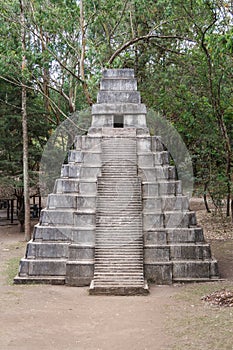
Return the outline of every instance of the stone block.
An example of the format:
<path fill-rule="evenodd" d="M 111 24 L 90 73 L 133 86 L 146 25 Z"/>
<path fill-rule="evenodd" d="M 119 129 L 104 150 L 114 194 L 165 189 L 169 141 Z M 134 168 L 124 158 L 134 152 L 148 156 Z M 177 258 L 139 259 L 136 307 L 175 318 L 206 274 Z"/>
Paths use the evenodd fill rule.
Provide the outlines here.
<path fill-rule="evenodd" d="M 162 198 L 160 197 L 143 197 L 143 206 L 142 204 L 143 210 L 144 212 L 148 211 L 150 212 L 154 211 L 156 212 L 161 211 L 162 205 Z"/>
<path fill-rule="evenodd" d="M 143 178 L 144 178 L 149 182 L 155 182 L 159 180 L 160 181 L 164 179 L 168 180 L 168 167 L 158 166 L 156 167 L 151 167 L 145 168 L 147 167 L 142 167 L 141 170 L 144 174 Z"/>
<path fill-rule="evenodd" d="M 149 182 L 143 181 L 142 184 L 142 191 L 143 197 L 155 197 L 159 195 L 159 184 L 154 182 Z"/>
<path fill-rule="evenodd" d="M 118 103 L 136 103 L 136 104 L 141 102 L 140 93 L 136 91 L 99 91 L 99 92 L 97 96 L 97 103 L 114 103 L 116 100 L 117 102 Z"/>
<path fill-rule="evenodd" d="M 77 179 L 57 179 L 55 184 L 54 191 L 54 192 L 58 194 L 67 193 L 78 193 L 79 191 L 79 180 Z"/>
<path fill-rule="evenodd" d="M 182 182 L 180 180 L 176 180 L 178 181 L 175 181 L 175 193 L 178 197 L 178 195 L 182 195 L 183 194 L 182 191 Z"/>
<path fill-rule="evenodd" d="M 148 263 L 156 262 L 169 261 L 170 257 L 169 246 L 165 245 L 145 245 L 144 248 L 144 260 L 145 264 Z"/>
<path fill-rule="evenodd" d="M 112 115 L 110 116 L 117 115 L 122 115 L 127 116 L 128 114 L 131 115 L 135 115 L 139 114 L 142 115 L 146 115 L 147 111 L 145 105 L 140 103 L 136 104 L 128 103 L 122 103 L 118 104 L 114 103 L 106 103 L 104 104 L 94 104 L 92 107 L 92 114 L 95 118 L 98 115 Z"/>
<path fill-rule="evenodd" d="M 151 137 L 142 137 L 137 139 L 137 153 L 140 153 L 147 152 L 151 151 Z"/>
<path fill-rule="evenodd" d="M 157 151 L 161 152 L 165 150 L 164 147 L 163 142 L 162 144 L 161 137 L 159 136 L 152 136 L 151 139 L 151 149 L 153 152 L 157 152 Z"/>
<path fill-rule="evenodd" d="M 154 163 L 153 160 L 153 154 L 148 152 L 149 153 L 144 153 L 138 154 L 138 161 L 137 159 L 138 167 L 141 168 L 148 167 L 152 167 Z"/>
<path fill-rule="evenodd" d="M 144 264 L 145 278 L 146 278 L 148 282 L 152 283 L 161 284 L 171 284 L 172 282 L 172 264 L 169 262 L 159 262 L 155 263 L 146 263 Z"/>
<path fill-rule="evenodd" d="M 82 228 L 76 228 L 72 230 L 72 240 L 74 243 L 87 244 L 94 245 L 95 241 L 96 231 L 95 227 L 91 228 L 91 227 L 88 228 L 84 227 Z"/>
<path fill-rule="evenodd" d="M 173 278 L 178 280 L 184 278 L 196 279 L 201 278 L 209 278 L 210 276 L 210 263 L 207 261 L 173 261 Z"/>
<path fill-rule="evenodd" d="M 163 228 L 163 214 L 159 213 L 143 213 L 143 229 L 146 230 L 150 230 L 156 228 Z"/>
<path fill-rule="evenodd" d="M 43 225 L 57 225 L 59 224 L 64 225 L 72 225 L 73 223 L 74 215 L 74 211 L 72 210 L 49 210 L 45 209 L 41 211 L 40 220 L 40 224 Z"/>
<path fill-rule="evenodd" d="M 107 69 L 103 70 L 102 74 L 103 78 L 134 78 L 134 69 L 126 68 L 124 69 Z"/>
<path fill-rule="evenodd" d="M 97 180 L 97 178 L 100 174 L 101 176 L 101 168 L 98 166 L 82 166 L 80 170 L 80 178 L 83 179 L 92 179 Z"/>
<path fill-rule="evenodd" d="M 66 284 L 72 286 L 86 286 L 90 285 L 92 278 L 93 280 L 94 272 L 94 261 L 67 261 L 66 268 Z"/>
<path fill-rule="evenodd" d="M 101 145 L 102 137 L 98 137 L 82 136 L 82 150 L 84 151 L 86 150 L 99 151 L 101 152 Z"/>
<path fill-rule="evenodd" d="M 81 180 L 79 186 L 79 191 L 81 195 L 96 195 L 97 191 L 97 181 L 85 181 Z"/>
<path fill-rule="evenodd" d="M 29 276 L 64 276 L 66 272 L 66 260 L 64 259 L 49 259 L 51 260 L 46 259 L 43 259 L 39 260 L 29 260 Z"/>
<path fill-rule="evenodd" d="M 165 211 L 175 211 L 173 210 L 187 211 L 189 208 L 189 202 L 187 197 L 185 196 L 165 196 L 163 197 L 162 198 L 162 210 Z"/>
<path fill-rule="evenodd" d="M 84 165 L 89 165 L 96 166 L 100 167 L 102 163 L 102 159 L 101 152 L 95 152 L 89 151 L 91 152 L 83 152 L 84 157 L 83 161 Z"/>
<path fill-rule="evenodd" d="M 126 78 L 122 79 L 111 77 L 113 78 L 102 79 L 100 83 L 100 90 L 117 91 L 136 91 L 137 89 L 137 80 L 134 78 Z"/>
<path fill-rule="evenodd" d="M 96 216 L 95 212 L 91 211 L 89 212 L 78 212 L 74 213 L 74 226 L 79 227 L 91 227 L 95 226 L 96 220 Z"/>
<path fill-rule="evenodd" d="M 154 160 L 154 164 L 157 165 L 168 165 L 170 161 L 170 157 L 169 152 L 165 151 L 155 151 L 157 152 L 153 153 Z"/>
<path fill-rule="evenodd" d="M 71 243 L 62 243 L 52 242 L 54 243 L 34 242 L 30 241 L 27 246 L 27 250 L 26 257 L 29 259 L 34 259 L 49 258 L 47 259 L 56 258 L 67 258 L 68 256 L 68 247 Z"/>
<path fill-rule="evenodd" d="M 195 229 L 185 228 L 175 228 L 169 229 L 170 228 L 166 229 L 167 233 L 167 237 L 168 243 L 173 243 L 195 243 L 197 238 L 196 235 Z M 203 237 L 202 229 L 199 230 L 202 232 L 198 233 L 199 231 L 197 230 L 198 235 Z"/>
<path fill-rule="evenodd" d="M 137 115 L 125 115 L 124 118 L 124 127 L 146 127 L 146 122 L 145 115 L 143 114 L 139 115 L 139 114 Z"/>
<path fill-rule="evenodd" d="M 59 226 L 58 227 L 54 226 L 45 226 L 37 225 L 34 227 L 33 240 L 38 241 L 72 241 L 72 226 L 67 227 Z"/>
<path fill-rule="evenodd" d="M 169 195 L 175 195 L 176 193 L 176 182 L 174 181 L 167 181 L 165 182 L 159 182 L 159 194 L 160 196 Z"/>
<path fill-rule="evenodd" d="M 48 200 L 47 205 L 48 209 L 63 208 L 72 208 L 76 209 L 77 207 L 77 195 L 71 194 L 49 194 L 48 196 Z"/>
<path fill-rule="evenodd" d="M 76 135 L 75 137 L 74 146 L 75 150 L 81 150 L 82 148 L 82 136 L 80 135 Z"/>
<path fill-rule="evenodd" d="M 92 245 L 82 244 L 73 244 L 73 243 L 69 245 L 69 260 L 92 260 L 94 259 L 95 247 Z"/>
<path fill-rule="evenodd" d="M 114 115 L 93 115 L 92 118 L 92 127 L 113 127 L 113 121 Z"/>
<path fill-rule="evenodd" d="M 62 166 L 61 173 L 61 177 L 75 178 L 79 178 L 80 174 L 81 166 L 80 164 L 75 164 L 69 163 L 71 164 L 65 164 Z"/>
<path fill-rule="evenodd" d="M 96 196 L 84 195 L 79 195 L 77 198 L 77 207 L 79 210 L 86 209 L 90 209 L 95 210 L 96 208 Z"/>
<path fill-rule="evenodd" d="M 29 260 L 25 258 L 23 258 L 20 260 L 19 269 L 19 276 L 21 277 L 25 277 L 29 275 Z"/>
<path fill-rule="evenodd" d="M 176 180 L 176 168 L 173 166 L 168 166 L 168 179 L 171 180 Z"/>
<path fill-rule="evenodd" d="M 83 152 L 81 151 L 74 150 L 70 150 L 68 156 L 68 162 L 78 163 L 82 163 L 83 161 Z"/>
<path fill-rule="evenodd" d="M 197 228 L 193 228 L 191 229 L 195 232 L 194 233 L 196 241 L 197 242 L 202 242 L 204 241 L 204 237 L 203 230 L 201 227 L 195 227 Z"/>
<path fill-rule="evenodd" d="M 165 227 L 168 228 L 186 227 L 190 226 L 188 225 L 189 223 L 188 216 L 186 211 L 184 212 L 177 211 L 175 212 L 165 212 Z"/>
<path fill-rule="evenodd" d="M 218 264 L 216 260 L 214 258 L 210 263 L 210 277 L 213 278 L 219 278 L 219 273 Z"/>
<path fill-rule="evenodd" d="M 167 235 L 165 230 L 163 229 L 155 229 L 153 230 L 149 230 L 144 232 L 144 244 L 147 245 L 153 244 L 162 245 L 167 244 Z"/>
<path fill-rule="evenodd" d="M 181 244 L 179 245 L 172 245 L 170 246 L 171 260 L 193 260 L 197 259 L 202 260 L 211 258 L 210 257 L 210 249 L 209 245 L 205 245 L 187 244 Z"/>
<path fill-rule="evenodd" d="M 189 218 L 189 226 L 195 226 L 197 225 L 196 214 L 195 212 L 191 211 L 188 212 Z"/>

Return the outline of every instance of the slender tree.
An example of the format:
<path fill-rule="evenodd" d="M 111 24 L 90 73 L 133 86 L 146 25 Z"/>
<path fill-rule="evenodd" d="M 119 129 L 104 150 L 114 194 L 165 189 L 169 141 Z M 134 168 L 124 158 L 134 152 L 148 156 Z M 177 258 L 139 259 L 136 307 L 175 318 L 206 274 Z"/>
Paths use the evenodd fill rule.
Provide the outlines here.
<path fill-rule="evenodd" d="M 26 241 L 30 240 L 31 236 L 30 210 L 30 203 L 29 182 L 28 159 L 28 134 L 27 111 L 27 92 L 25 75 L 26 67 L 26 40 L 25 11 L 25 7 L 24 0 L 19 0 L 20 6 L 21 35 L 22 55 L 22 119 L 23 141 L 23 166 L 24 188 L 24 225 L 25 239 Z"/>

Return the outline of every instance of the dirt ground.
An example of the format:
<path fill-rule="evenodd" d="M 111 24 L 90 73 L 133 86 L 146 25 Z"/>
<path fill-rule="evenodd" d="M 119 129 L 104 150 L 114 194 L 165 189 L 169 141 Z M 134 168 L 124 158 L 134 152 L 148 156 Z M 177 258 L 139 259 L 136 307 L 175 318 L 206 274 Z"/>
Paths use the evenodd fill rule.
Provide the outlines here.
<path fill-rule="evenodd" d="M 233 239 L 232 224 L 219 216 L 211 214 L 206 214 L 202 202 L 193 200 L 191 208 L 196 210 L 198 220 L 205 230 L 207 240 L 211 242 L 212 252 L 218 260 L 220 272 L 223 281 L 216 282 L 184 285 L 178 284 L 171 286 L 159 286 L 151 285 L 149 296 L 122 297 L 112 296 L 88 296 L 88 288 L 75 288 L 63 286 L 39 285 L 12 285 L 12 280 L 16 272 L 19 260 L 25 253 L 25 244 L 22 233 L 18 233 L 18 225 L 0 225 L 0 350 L 10 349 L 15 350 L 99 350 L 122 350 L 126 349 L 139 350 L 153 349 L 158 350 L 172 349 L 177 350 L 194 350 L 198 349 L 213 350 L 233 350 L 233 308 L 211 306 L 201 300 L 202 296 L 220 289 L 233 290 Z"/>

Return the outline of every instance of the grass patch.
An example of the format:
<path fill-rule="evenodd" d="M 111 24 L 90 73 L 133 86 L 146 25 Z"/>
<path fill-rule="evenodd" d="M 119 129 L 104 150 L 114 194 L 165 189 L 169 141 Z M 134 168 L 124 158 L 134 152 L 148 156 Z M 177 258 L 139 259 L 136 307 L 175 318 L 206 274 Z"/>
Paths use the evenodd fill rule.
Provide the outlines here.
<path fill-rule="evenodd" d="M 13 285 L 13 281 L 15 276 L 17 275 L 19 267 L 19 264 L 21 257 L 16 257 L 9 259 L 6 263 L 6 268 L 5 273 L 8 285 Z"/>
<path fill-rule="evenodd" d="M 201 300 L 201 297 L 214 291 L 223 289 L 224 288 L 231 290 L 233 289 L 233 284 L 229 282 L 223 283 L 219 282 L 217 283 L 195 284 L 184 286 L 174 297 L 175 304 L 170 306 L 167 311 L 169 315 L 168 323 L 169 335 L 173 335 L 174 343 L 170 350 L 194 350 L 198 349 L 213 350 L 233 350 L 233 331 L 232 327 L 233 319 L 233 307 L 223 307 L 213 306 Z"/>

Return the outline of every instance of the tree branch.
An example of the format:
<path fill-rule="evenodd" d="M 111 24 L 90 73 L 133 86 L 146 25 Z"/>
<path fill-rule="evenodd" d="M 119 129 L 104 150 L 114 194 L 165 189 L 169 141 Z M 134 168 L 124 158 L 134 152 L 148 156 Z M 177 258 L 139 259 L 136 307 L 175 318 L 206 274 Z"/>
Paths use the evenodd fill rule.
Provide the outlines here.
<path fill-rule="evenodd" d="M 120 53 L 129 47 L 133 45 L 138 42 L 142 41 L 146 41 L 152 39 L 176 39 L 189 41 L 194 42 L 194 40 L 193 39 L 179 36 L 174 36 L 170 35 L 166 36 L 162 36 L 155 34 L 150 34 L 152 33 L 145 35 L 140 37 L 134 38 L 130 40 L 125 43 L 119 48 L 118 48 L 110 58 L 108 62 L 108 64 L 112 64 L 116 57 L 119 56 Z"/>

